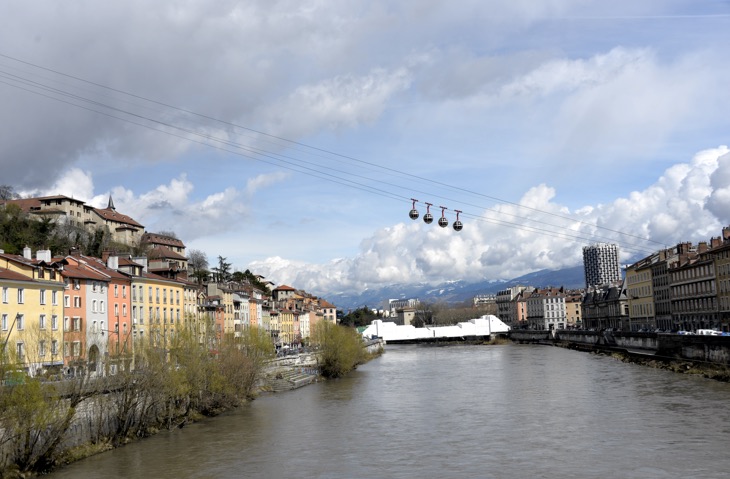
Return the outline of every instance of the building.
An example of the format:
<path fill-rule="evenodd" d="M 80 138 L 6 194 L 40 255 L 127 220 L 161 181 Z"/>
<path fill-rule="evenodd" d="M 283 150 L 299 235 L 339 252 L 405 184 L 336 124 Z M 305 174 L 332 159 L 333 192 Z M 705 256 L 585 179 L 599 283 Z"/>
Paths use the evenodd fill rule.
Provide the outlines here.
<path fill-rule="evenodd" d="M 141 238 L 141 245 L 146 248 L 148 260 L 148 270 L 152 273 L 172 279 L 177 279 L 186 280 L 188 277 L 188 261 L 185 255 L 186 247 L 182 241 L 171 236 L 154 233 L 144 233 Z"/>
<path fill-rule="evenodd" d="M 527 298 L 527 309 L 528 315 L 527 320 L 530 329 L 543 330 L 564 329 L 566 325 L 565 296 L 564 292 L 562 288 L 546 288 L 534 290 Z"/>
<path fill-rule="evenodd" d="M 629 326 L 631 331 L 643 331 L 654 330 L 656 326 L 655 315 L 655 305 L 653 285 L 652 264 L 658 260 L 658 254 L 654 254 L 631 265 L 626 268 L 626 284 L 629 309 Z"/>
<path fill-rule="evenodd" d="M 0 201 L 0 205 L 15 205 L 31 215 L 43 219 L 51 219 L 60 224 L 82 229 L 93 234 L 97 229 L 102 229 L 109 234 L 112 241 L 129 245 L 137 244 L 141 239 L 145 227 L 130 217 L 117 212 L 110 195 L 107 207 L 103 209 L 90 206 L 80 200 L 61 195 Z"/>
<path fill-rule="evenodd" d="M 583 259 L 586 288 L 599 285 L 614 283 L 622 279 L 621 268 L 619 262 L 619 249 L 617 244 L 598 243 L 583 248 Z"/>
<path fill-rule="evenodd" d="M 514 286 L 498 291 L 495 297 L 495 301 L 497 309 L 497 315 L 501 321 L 513 328 L 519 327 L 520 318 L 518 318 L 518 305 L 517 300 L 527 291 L 526 297 L 535 289 L 533 287 L 521 286 Z"/>
<path fill-rule="evenodd" d="M 582 317 L 582 302 L 584 293 L 581 291 L 571 291 L 566 293 L 565 297 L 566 329 L 574 329 L 581 328 L 583 324 Z"/>
<path fill-rule="evenodd" d="M 51 252 L 47 250 L 38 250 L 36 259 L 32 259 L 30 248 L 25 248 L 22 256 L 6 254 L 0 249 L 0 325 L 3 337 L 3 348 L 0 360 L 5 368 L 23 371 L 32 376 L 61 374 L 63 365 L 63 352 L 61 348 L 64 336 L 59 322 L 64 312 L 61 300 L 64 290 L 64 282 L 61 273 L 64 266 L 62 261 L 56 261 L 51 258 Z"/>
<path fill-rule="evenodd" d="M 673 323 L 677 329 L 692 331 L 700 329 L 714 329 L 720 326 L 717 290 L 716 281 L 715 260 L 712 254 L 708 254 L 708 244 L 703 242 L 698 244 L 697 255 L 684 261 L 680 260 L 669 268 L 671 295 L 671 307 Z"/>
<path fill-rule="evenodd" d="M 601 331 L 609 328 L 616 331 L 629 331 L 629 306 L 626 292 L 625 281 L 618 283 L 599 286 L 594 286 L 589 288 L 583 298 L 582 309 L 582 316 L 583 326 L 585 329 Z"/>

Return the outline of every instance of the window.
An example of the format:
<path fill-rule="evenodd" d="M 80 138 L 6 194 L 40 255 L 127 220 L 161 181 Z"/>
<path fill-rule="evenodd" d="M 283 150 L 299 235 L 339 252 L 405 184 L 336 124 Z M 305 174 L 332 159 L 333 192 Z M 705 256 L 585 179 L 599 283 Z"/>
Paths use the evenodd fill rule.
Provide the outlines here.
<path fill-rule="evenodd" d="M 118 285 L 114 285 L 114 297 L 118 297 L 119 293 L 118 289 Z"/>
<path fill-rule="evenodd" d="M 114 316 L 117 317 L 119 316 L 119 306 L 120 305 L 116 304 L 114 306 Z"/>
<path fill-rule="evenodd" d="M 97 311 L 97 300 L 92 300 L 92 312 L 96 313 Z"/>
<path fill-rule="evenodd" d="M 100 302 L 100 312 L 104 313 L 105 311 L 105 303 L 102 299 Z"/>
<path fill-rule="evenodd" d="M 78 296 L 74 296 L 74 307 L 76 308 L 80 308 L 81 306 L 81 298 Z"/>
<path fill-rule="evenodd" d="M 64 317 L 64 331 L 70 331 L 70 322 L 69 317 Z"/>
<path fill-rule="evenodd" d="M 38 352 L 40 357 L 44 357 L 46 353 L 46 347 L 45 340 L 40 340 L 39 343 L 38 347 L 39 345 Z"/>
<path fill-rule="evenodd" d="M 2 290 L 2 302 L 6 304 L 8 303 L 8 294 L 9 288 L 7 287 L 3 287 Z"/>
<path fill-rule="evenodd" d="M 18 314 L 17 317 L 17 325 L 16 323 L 17 329 L 19 331 L 24 329 L 24 315 L 20 314 Z"/>
<path fill-rule="evenodd" d="M 123 317 L 126 317 L 127 315 L 127 305 L 125 304 L 123 304 L 122 309 L 122 313 Z"/>
<path fill-rule="evenodd" d="M 17 293 L 17 300 L 18 304 L 23 304 L 24 302 L 24 289 L 22 288 L 18 288 Z"/>
<path fill-rule="evenodd" d="M 73 330 L 76 331 L 80 331 L 81 329 L 81 318 L 79 317 L 74 317 L 73 320 Z"/>
<path fill-rule="evenodd" d="M 51 329 L 55 331 L 56 330 L 58 329 L 58 316 L 54 314 L 51 319 Z"/>
<path fill-rule="evenodd" d="M 70 352 L 69 345 L 69 343 L 68 342 L 64 342 L 63 349 L 64 347 L 63 352 L 64 356 L 68 356 Z"/>
<path fill-rule="evenodd" d="M 22 342 L 18 342 L 17 344 L 16 342 L 16 352 L 18 360 L 24 360 L 24 354 L 25 350 L 24 349 L 24 345 Z"/>
<path fill-rule="evenodd" d="M 8 315 L 4 313 L 3 312 L 1 319 L 1 324 L 3 332 L 8 330 Z"/>
<path fill-rule="evenodd" d="M 41 314 L 39 318 L 39 326 L 41 330 L 47 329 L 46 328 L 46 316 L 45 314 Z"/>
<path fill-rule="evenodd" d="M 153 296 L 153 290 L 151 286 L 148 287 L 149 297 L 149 302 L 152 302 Z"/>
<path fill-rule="evenodd" d="M 46 291 L 45 289 L 41 289 L 39 292 L 40 305 L 45 305 L 46 303 Z"/>
<path fill-rule="evenodd" d="M 74 341 L 72 344 L 71 355 L 74 356 L 80 356 L 80 352 L 81 348 L 80 347 L 81 345 L 79 341 Z"/>
<path fill-rule="evenodd" d="M 125 298 L 127 297 L 127 294 L 126 285 L 122 285 L 122 297 Z"/>
<path fill-rule="evenodd" d="M 70 308 L 70 296 L 66 295 L 64 297 L 64 307 L 68 308 L 69 306 Z"/>
<path fill-rule="evenodd" d="M 58 291 L 52 291 L 52 305 L 57 306 L 58 304 Z"/>
<path fill-rule="evenodd" d="M 54 356 L 58 354 L 58 341 L 56 340 L 52 340 L 51 345 L 51 355 Z"/>

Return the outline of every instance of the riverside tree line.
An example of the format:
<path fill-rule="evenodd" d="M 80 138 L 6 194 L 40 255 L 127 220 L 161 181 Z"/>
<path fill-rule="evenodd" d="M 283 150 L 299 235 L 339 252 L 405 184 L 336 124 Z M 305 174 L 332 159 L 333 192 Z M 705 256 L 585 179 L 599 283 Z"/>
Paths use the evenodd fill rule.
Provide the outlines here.
<path fill-rule="evenodd" d="M 194 335 L 182 331 L 165 349 L 149 345 L 134 354 L 135 369 L 128 368 L 113 375 L 96 375 L 89 373 L 69 380 L 53 381 L 28 377 L 15 372 L 13 359 L 7 356 L 0 366 L 5 382 L 0 388 L 0 477 L 22 477 L 29 473 L 41 473 L 97 452 L 119 446 L 137 438 L 149 436 L 160 430 L 179 427 L 205 416 L 211 416 L 238 406 L 243 402 L 254 398 L 259 390 L 264 372 L 276 353 L 267 331 L 252 326 L 244 331 L 240 337 L 227 336 L 212 350 L 198 343 Z M 354 329 L 324 322 L 317 324 L 313 333 L 312 344 L 317 350 L 321 375 L 337 379 L 368 359 L 361 338 Z M 133 358 L 118 358 L 128 362 Z"/>

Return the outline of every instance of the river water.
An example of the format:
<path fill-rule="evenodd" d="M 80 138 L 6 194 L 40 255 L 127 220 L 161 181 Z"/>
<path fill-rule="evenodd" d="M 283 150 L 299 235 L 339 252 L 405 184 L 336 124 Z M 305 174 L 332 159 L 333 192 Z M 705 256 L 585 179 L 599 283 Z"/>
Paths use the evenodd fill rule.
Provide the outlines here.
<path fill-rule="evenodd" d="M 49 478 L 425 478 L 730 478 L 730 384 L 620 362 L 611 358 L 552 347 L 510 344 L 493 346 L 388 346 L 384 355 L 364 365 L 344 379 L 317 383 L 294 391 L 264 396 L 233 412 L 93 457 L 52 473 Z"/>

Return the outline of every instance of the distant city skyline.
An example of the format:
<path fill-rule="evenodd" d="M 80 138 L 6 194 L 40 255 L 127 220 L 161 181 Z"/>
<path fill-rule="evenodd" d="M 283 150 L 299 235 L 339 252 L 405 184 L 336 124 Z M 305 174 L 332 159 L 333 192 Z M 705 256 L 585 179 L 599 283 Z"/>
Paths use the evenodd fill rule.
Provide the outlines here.
<path fill-rule="evenodd" d="M 440 4 L 380 1 L 351 5 L 303 1 L 294 4 L 269 2 L 152 4 L 134 1 L 110 4 L 65 3 L 57 8 L 18 2 L 0 5 L 1 17 L 15 19 L 0 31 L 0 72 L 3 182 L 25 195 L 67 195 L 104 209 L 111 193 L 117 210 L 144 224 L 148 232 L 174 231 L 190 249 L 203 250 L 211 260 L 221 254 L 239 270 L 251 269 L 279 284 L 293 284 L 308 291 L 356 291 L 393 283 L 514 278 L 533 271 L 580 265 L 582 246 L 600 242 L 619 244 L 622 264 L 681 241 L 704 241 L 730 223 L 730 150 L 727 146 L 730 67 L 730 4 L 706 1 L 612 2 L 566 0 L 540 5 L 525 1 Z M 462 232 L 422 222 L 426 201 L 437 221 L 443 211 L 450 224 L 461 209 Z M 408 219 L 413 197 L 420 219 Z"/>

